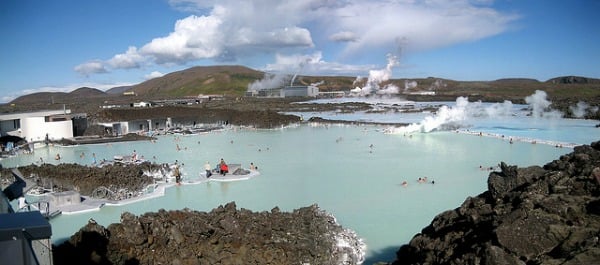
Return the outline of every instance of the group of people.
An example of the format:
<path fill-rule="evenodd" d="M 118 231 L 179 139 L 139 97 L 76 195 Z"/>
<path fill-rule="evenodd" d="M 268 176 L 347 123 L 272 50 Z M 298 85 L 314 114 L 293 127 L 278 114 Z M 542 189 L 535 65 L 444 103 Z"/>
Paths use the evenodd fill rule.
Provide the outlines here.
<path fill-rule="evenodd" d="M 212 168 L 209 161 L 206 162 L 204 166 L 206 177 L 209 178 L 213 175 L 213 172 L 217 172 L 221 175 L 225 177 L 228 172 L 229 174 L 229 167 L 227 163 L 225 162 L 223 158 L 220 159 L 222 160 L 220 160 L 215 168 Z M 250 164 L 249 170 L 257 170 L 257 168 L 252 161 Z"/>
<path fill-rule="evenodd" d="M 419 177 L 417 180 L 418 183 L 428 183 L 435 184 L 435 181 L 433 180 L 430 182 L 429 182 L 427 177 Z M 400 184 L 404 187 L 407 187 L 408 186 L 408 182 L 406 181 L 404 181 Z"/>
<path fill-rule="evenodd" d="M 220 175 L 225 176 L 229 171 L 229 167 L 222 157 L 220 161 L 218 164 L 214 170 L 214 171 L 219 173 Z M 213 175 L 213 169 L 210 164 L 211 163 L 207 161 L 204 166 L 206 173 L 206 177 L 209 178 Z"/>

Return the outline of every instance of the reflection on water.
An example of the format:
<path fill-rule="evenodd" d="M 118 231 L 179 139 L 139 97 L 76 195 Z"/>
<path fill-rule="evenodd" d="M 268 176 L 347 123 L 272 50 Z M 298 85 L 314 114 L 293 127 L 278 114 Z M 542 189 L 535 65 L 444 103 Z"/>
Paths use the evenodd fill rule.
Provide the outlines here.
<path fill-rule="evenodd" d="M 440 212 L 458 207 L 467 196 L 474 196 L 485 190 L 488 171 L 479 168 L 495 166 L 501 161 L 522 166 L 544 164 L 572 150 L 548 145 L 519 142 L 510 145 L 507 140 L 452 132 L 437 132 L 425 134 L 384 134 L 382 126 L 313 126 L 305 124 L 284 129 L 272 130 L 253 130 L 239 129 L 192 136 L 160 136 L 156 142 L 134 142 L 65 147 L 52 146 L 37 149 L 34 154 L 1 160 L 4 167 L 35 163 L 41 158 L 50 163 L 59 163 L 52 158 L 59 152 L 63 163 L 91 164 L 91 160 L 80 157 L 82 152 L 87 155 L 95 152 L 99 159 L 110 159 L 116 155 L 130 154 L 134 150 L 147 158 L 155 158 L 158 163 L 180 162 L 184 180 L 198 178 L 206 161 L 213 163 L 223 158 L 230 163 L 239 163 L 246 167 L 252 162 L 260 167 L 261 175 L 253 179 L 236 182 L 210 182 L 172 187 L 161 197 L 121 206 L 106 206 L 96 212 L 60 216 L 52 220 L 53 239 L 56 243 L 73 234 L 91 218 L 105 226 L 118 221 L 124 211 L 140 214 L 161 209 L 190 209 L 208 211 L 233 200 L 240 207 L 256 211 L 269 210 L 276 206 L 288 211 L 315 203 L 336 217 L 340 224 L 357 232 L 368 245 L 368 260 L 392 260 L 396 249 L 402 244 L 406 243 Z M 564 125 L 556 125 L 557 136 L 566 135 L 590 142 L 599 135 L 592 122 L 576 122 L 585 128 L 569 132 L 572 121 L 565 121 Z M 535 137 L 547 130 L 524 130 L 527 137 Z M 496 128 L 485 122 L 480 128 L 492 133 Z M 417 178 L 425 176 L 436 183 L 418 183 Z M 505 128 L 502 133 L 511 129 L 510 125 L 497 125 Z M 407 186 L 399 185 L 406 180 Z"/>

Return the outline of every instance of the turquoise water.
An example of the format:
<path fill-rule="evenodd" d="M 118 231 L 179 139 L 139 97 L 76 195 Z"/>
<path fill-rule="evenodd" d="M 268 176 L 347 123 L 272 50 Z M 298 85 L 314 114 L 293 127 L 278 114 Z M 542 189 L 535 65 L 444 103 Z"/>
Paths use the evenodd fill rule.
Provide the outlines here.
<path fill-rule="evenodd" d="M 52 220 L 53 240 L 58 243 L 76 232 L 91 218 L 105 226 L 119 221 L 121 213 L 127 211 L 137 214 L 164 209 L 190 209 L 206 211 L 234 200 L 238 207 L 258 211 L 269 210 L 276 206 L 288 211 L 315 203 L 334 215 L 340 224 L 355 231 L 368 244 L 366 265 L 373 261 L 392 260 L 399 246 L 406 243 L 440 212 L 458 207 L 469 196 L 475 196 L 487 189 L 487 171 L 478 168 L 495 166 L 501 161 L 519 166 L 542 165 L 573 150 L 569 148 L 557 148 L 550 144 L 535 144 L 519 141 L 509 145 L 507 138 L 484 137 L 452 131 L 405 134 L 384 134 L 385 126 L 317 125 L 306 123 L 301 125 L 272 130 L 234 129 L 189 136 L 161 136 L 155 144 L 148 141 L 65 147 L 52 146 L 36 149 L 34 154 L 1 160 L 4 168 L 34 163 L 41 158 L 50 163 L 57 163 L 53 158 L 59 152 L 63 162 L 91 164 L 91 153 L 96 153 L 98 159 L 130 154 L 134 151 L 148 160 L 169 164 L 177 160 L 182 164 L 183 180 L 197 178 L 207 160 L 214 164 L 221 158 L 230 163 L 240 163 L 247 167 L 251 161 L 258 166 L 261 175 L 251 180 L 223 183 L 212 182 L 168 188 L 164 197 L 146 200 L 122 206 L 106 206 L 98 211 L 69 215 L 62 215 Z M 576 139 L 582 144 L 598 140 L 600 132 L 594 125 L 598 122 L 581 120 L 559 120 L 553 123 L 541 122 L 532 130 L 532 122 L 519 118 L 509 121 L 476 121 L 472 127 L 487 133 L 499 133 L 524 138 L 536 138 L 556 137 L 548 140 L 572 142 Z M 436 184 L 417 183 L 417 178 L 426 176 Z M 409 184 L 405 187 L 401 185 L 404 180 Z"/>

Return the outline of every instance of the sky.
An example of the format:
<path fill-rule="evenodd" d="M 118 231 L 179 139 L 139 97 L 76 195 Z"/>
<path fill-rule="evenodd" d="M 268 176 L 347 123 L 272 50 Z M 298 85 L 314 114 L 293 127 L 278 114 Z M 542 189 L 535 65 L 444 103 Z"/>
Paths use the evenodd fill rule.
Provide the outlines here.
<path fill-rule="evenodd" d="M 4 103 L 24 94 L 47 91 L 66 92 L 85 86 L 105 90 L 113 87 L 140 83 L 146 80 L 195 66 L 222 65 L 242 65 L 265 72 L 306 75 L 338 75 L 364 77 L 372 70 L 390 69 L 392 78 L 415 78 L 434 77 L 458 80 L 494 80 L 502 78 L 531 78 L 544 81 L 554 77 L 570 75 L 600 78 L 600 1 L 594 0 L 372 0 L 298 0 L 290 1 L 268 0 L 134 0 L 1 0 L 0 8 L 0 102 Z"/>

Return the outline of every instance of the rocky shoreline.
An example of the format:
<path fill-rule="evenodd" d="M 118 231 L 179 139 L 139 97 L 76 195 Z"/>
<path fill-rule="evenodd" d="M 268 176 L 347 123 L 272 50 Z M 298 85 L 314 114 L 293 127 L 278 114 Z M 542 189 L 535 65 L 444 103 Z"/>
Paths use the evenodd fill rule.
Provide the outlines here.
<path fill-rule="evenodd" d="M 66 242 L 53 248 L 54 264 L 251 264 L 360 264 L 364 259 L 365 245 L 353 232 L 338 225 L 334 217 L 314 205 L 289 212 L 281 212 L 277 207 L 268 212 L 254 212 L 244 209 L 237 209 L 233 202 L 207 212 L 194 211 L 187 209 L 172 211 L 161 210 L 137 216 L 127 212 L 121 214 L 121 222 L 112 224 L 105 228 L 92 220 Z"/>
<path fill-rule="evenodd" d="M 48 164 L 23 166 L 18 168 L 24 177 L 35 183 L 39 187 L 58 192 L 63 191 L 74 190 L 78 192 L 83 196 L 87 196 L 99 199 L 116 200 L 124 199 L 135 196 L 145 189 L 149 185 L 156 183 L 152 172 L 160 172 L 166 170 L 164 165 L 155 164 L 147 162 L 138 164 L 130 164 L 126 166 L 118 164 L 110 164 L 100 167 L 88 166 L 64 163 L 56 165 Z M 5 183 L 9 183 L 13 181 L 12 174 L 8 168 L 3 168 L 1 180 Z M 100 195 L 98 187 L 105 187 Z M 113 191 L 107 193 L 108 190 Z"/>
<path fill-rule="evenodd" d="M 600 140 L 589 145 L 577 146 L 572 153 L 564 155 L 542 167 L 536 166 L 519 168 L 501 163 L 501 172 L 491 172 L 488 181 L 488 191 L 474 197 L 470 197 L 458 208 L 441 213 L 406 245 L 398 250 L 396 260 L 391 264 L 489 264 L 597 264 L 600 258 Z"/>

